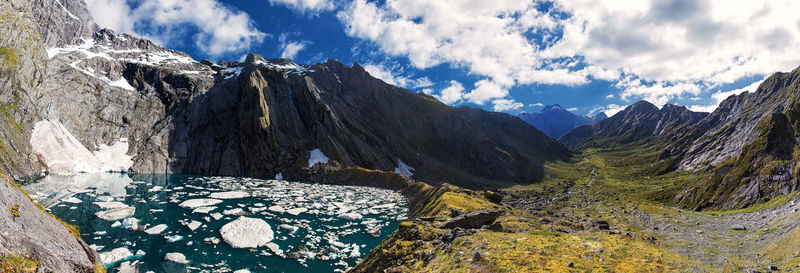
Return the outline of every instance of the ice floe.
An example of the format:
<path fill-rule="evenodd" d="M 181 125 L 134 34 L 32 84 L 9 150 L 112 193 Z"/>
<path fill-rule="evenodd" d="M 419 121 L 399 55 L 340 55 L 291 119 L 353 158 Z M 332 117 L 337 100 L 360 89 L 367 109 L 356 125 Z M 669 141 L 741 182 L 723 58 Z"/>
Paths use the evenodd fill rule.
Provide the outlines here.
<path fill-rule="evenodd" d="M 173 252 L 165 254 L 165 260 L 181 264 L 185 264 L 189 263 L 184 254 L 175 252 Z"/>
<path fill-rule="evenodd" d="M 145 232 L 145 233 L 153 235 L 162 233 L 164 231 L 169 227 L 165 224 L 160 224 L 155 226 L 154 226 L 143 231 Z"/>
<path fill-rule="evenodd" d="M 239 191 L 229 191 L 225 192 L 219 192 L 211 193 L 208 198 L 219 199 L 234 199 L 245 198 L 250 196 L 247 192 Z"/>
<path fill-rule="evenodd" d="M 268 223 L 261 219 L 241 217 L 226 224 L 220 228 L 220 234 L 223 240 L 231 246 L 235 248 L 254 248 L 264 246 L 273 239 L 273 231 Z"/>
<path fill-rule="evenodd" d="M 133 253 L 126 247 L 119 247 L 107 252 L 98 253 L 98 255 L 103 264 L 107 266 L 115 264 L 115 263 L 123 261 L 134 257 Z"/>
<path fill-rule="evenodd" d="M 109 221 L 114 221 L 126 218 L 132 216 L 135 212 L 135 207 L 121 207 L 123 208 L 118 208 L 105 211 L 97 212 L 95 215 L 99 218 Z"/>
<path fill-rule="evenodd" d="M 216 199 L 198 198 L 200 199 L 193 199 L 187 200 L 179 204 L 179 206 L 186 208 L 194 209 L 195 208 L 212 206 L 218 204 L 222 202 L 222 200 Z"/>

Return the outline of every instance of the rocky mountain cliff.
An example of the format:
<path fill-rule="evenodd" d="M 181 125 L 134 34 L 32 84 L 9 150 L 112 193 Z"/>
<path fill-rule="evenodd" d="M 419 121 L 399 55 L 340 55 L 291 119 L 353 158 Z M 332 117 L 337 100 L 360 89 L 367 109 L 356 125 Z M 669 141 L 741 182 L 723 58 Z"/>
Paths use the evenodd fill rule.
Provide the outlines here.
<path fill-rule="evenodd" d="M 547 105 L 538 113 L 521 113 L 517 116 L 524 121 L 542 131 L 553 139 L 557 139 L 565 133 L 572 129 L 582 125 L 591 124 L 604 119 L 608 117 L 602 112 L 593 117 L 583 116 L 579 116 L 572 113 L 563 108 L 559 105 Z"/>
<path fill-rule="evenodd" d="M 301 65 L 284 59 L 265 59 L 252 53 L 245 62 L 199 63 L 183 53 L 167 49 L 140 38 L 99 28 L 91 20 L 82 1 L 36 1 L 30 28 L 40 40 L 7 48 L 38 48 L 35 52 L 18 54 L 29 59 L 38 80 L 35 86 L 24 86 L 2 95 L 21 99 L 3 101 L 21 110 L 9 112 L 19 124 L 17 141 L 9 144 L 8 170 L 15 178 L 33 175 L 44 169 L 50 172 L 67 172 L 85 168 L 93 170 L 128 170 L 141 173 L 185 173 L 274 177 L 279 174 L 286 179 L 303 178 L 315 164 L 309 164 L 313 150 L 320 153 L 329 167 L 359 167 L 399 172 L 430 183 L 445 182 L 475 188 L 537 181 L 543 174 L 541 162 L 569 157 L 565 147 L 511 116 L 474 109 L 449 107 L 426 95 L 412 93 L 372 78 L 358 63 L 350 67 L 333 60 L 313 65 Z M 84 166 L 69 158 L 80 158 L 82 162 L 121 161 L 109 166 L 98 163 Z M 70 145 L 50 145 L 54 142 L 64 142 Z"/>
<path fill-rule="evenodd" d="M 575 128 L 558 139 L 569 146 L 577 148 L 598 147 L 608 147 L 642 141 L 648 141 L 654 139 L 669 138 L 678 133 L 688 126 L 692 125 L 701 120 L 708 114 L 692 112 L 684 107 L 668 104 L 660 109 L 651 103 L 644 101 L 640 101 L 633 104 L 611 117 L 591 125 L 587 125 Z"/>
<path fill-rule="evenodd" d="M 747 92 L 729 97 L 711 114 L 693 112 L 681 107 L 666 105 L 661 110 L 646 102 L 638 102 L 610 118 L 593 125 L 579 127 L 564 135 L 560 140 L 567 145 L 580 148 L 595 147 L 612 147 L 622 144 L 633 144 L 663 150 L 656 159 L 669 166 L 665 170 L 691 170 L 706 177 L 701 184 L 692 186 L 674 198 L 682 206 L 695 209 L 716 208 L 740 208 L 793 192 L 798 188 L 797 166 L 800 111 L 798 90 L 800 70 L 796 69 L 789 73 L 776 73 L 764 81 L 754 93 Z"/>

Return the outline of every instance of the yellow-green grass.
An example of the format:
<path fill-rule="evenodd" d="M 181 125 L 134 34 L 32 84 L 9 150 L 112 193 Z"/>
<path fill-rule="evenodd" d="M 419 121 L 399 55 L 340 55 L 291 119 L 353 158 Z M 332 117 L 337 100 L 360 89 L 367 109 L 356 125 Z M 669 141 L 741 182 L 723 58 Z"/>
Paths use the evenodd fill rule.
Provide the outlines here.
<path fill-rule="evenodd" d="M 36 272 L 39 264 L 38 260 L 29 257 L 10 254 L 0 254 L 0 272 L 5 273 L 32 273 Z"/>
<path fill-rule="evenodd" d="M 497 272 L 664 272 L 677 272 L 683 268 L 702 266 L 670 250 L 661 249 L 650 243 L 597 232 L 560 233 L 543 231 L 535 231 L 520 233 L 504 233 L 489 231 L 481 231 L 471 235 L 458 238 L 454 243 L 452 249 L 439 251 L 435 257 L 421 270 L 425 272 L 472 272 L 476 271 Z M 478 261 L 472 259 L 479 250 L 482 254 Z"/>

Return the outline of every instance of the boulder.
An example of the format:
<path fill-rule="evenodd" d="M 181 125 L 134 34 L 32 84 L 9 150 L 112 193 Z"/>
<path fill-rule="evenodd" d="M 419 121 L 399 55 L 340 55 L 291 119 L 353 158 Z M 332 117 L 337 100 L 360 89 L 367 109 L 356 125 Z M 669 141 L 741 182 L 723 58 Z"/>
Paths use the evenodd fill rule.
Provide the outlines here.
<path fill-rule="evenodd" d="M 476 228 L 480 228 L 485 225 L 489 225 L 493 223 L 499 217 L 505 213 L 501 210 L 481 210 L 463 214 L 458 216 L 450 219 L 440 225 L 441 228 L 445 228 L 449 229 L 456 228 L 472 229 Z"/>

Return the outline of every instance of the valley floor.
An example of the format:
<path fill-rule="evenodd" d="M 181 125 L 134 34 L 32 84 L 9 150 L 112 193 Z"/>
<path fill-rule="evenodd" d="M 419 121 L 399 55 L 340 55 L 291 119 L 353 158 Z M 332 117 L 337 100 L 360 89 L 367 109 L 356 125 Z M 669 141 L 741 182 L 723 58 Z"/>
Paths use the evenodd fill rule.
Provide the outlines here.
<path fill-rule="evenodd" d="M 664 175 L 652 175 L 647 172 L 653 168 L 639 162 L 653 162 L 639 151 L 588 150 L 571 162 L 563 162 L 547 165 L 548 177 L 541 183 L 502 189 L 505 197 L 501 204 L 488 203 L 485 193 L 452 188 L 431 202 L 437 209 L 417 214 L 414 220 L 401 224 L 400 230 L 382 243 L 354 272 L 365 272 L 377 268 L 389 268 L 391 272 L 770 272 L 800 272 L 800 202 L 795 195 L 783 196 L 750 208 L 733 211 L 688 211 L 676 207 L 672 198 L 681 190 L 703 178 L 687 172 L 674 172 Z M 440 220 L 473 211 L 499 209 L 506 213 L 484 229 L 443 229 Z M 387 260 L 393 260 L 393 264 L 380 264 Z"/>
<path fill-rule="evenodd" d="M 675 207 L 671 197 L 690 183 L 694 183 L 703 178 L 687 172 L 675 172 L 660 176 L 647 174 L 648 167 L 636 162 L 648 162 L 645 155 L 638 155 L 633 152 L 588 150 L 582 156 L 582 161 L 573 164 L 563 163 L 550 166 L 551 178 L 540 184 L 510 188 L 504 191 L 515 197 L 507 202 L 515 208 L 529 212 L 537 222 L 567 222 L 576 225 L 573 230 L 566 229 L 562 231 L 581 234 L 593 231 L 616 235 L 631 244 L 631 252 L 659 250 L 663 257 L 656 262 L 663 265 L 664 271 L 720 272 L 750 272 L 761 271 L 800 272 L 800 229 L 800 212 L 800 202 L 795 194 L 780 197 L 750 208 L 732 211 L 688 211 Z M 595 269 L 609 268 L 601 264 L 589 264 Z M 644 247 L 633 242 L 647 242 Z M 600 221 L 608 222 L 607 228 Z"/>

